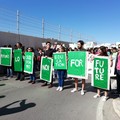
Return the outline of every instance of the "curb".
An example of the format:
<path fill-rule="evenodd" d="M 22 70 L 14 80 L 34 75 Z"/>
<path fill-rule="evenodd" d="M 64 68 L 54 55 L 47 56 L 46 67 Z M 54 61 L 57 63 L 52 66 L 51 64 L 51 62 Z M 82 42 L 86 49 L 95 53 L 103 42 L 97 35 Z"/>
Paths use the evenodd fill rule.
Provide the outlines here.
<path fill-rule="evenodd" d="M 113 107 L 115 112 L 118 116 L 119 118 L 120 116 L 120 99 L 119 98 L 114 100 L 113 100 L 112 104 L 113 102 Z"/>
<path fill-rule="evenodd" d="M 103 111 L 104 103 L 106 102 L 102 101 L 102 99 L 101 97 L 97 107 L 96 120 L 103 120 Z"/>

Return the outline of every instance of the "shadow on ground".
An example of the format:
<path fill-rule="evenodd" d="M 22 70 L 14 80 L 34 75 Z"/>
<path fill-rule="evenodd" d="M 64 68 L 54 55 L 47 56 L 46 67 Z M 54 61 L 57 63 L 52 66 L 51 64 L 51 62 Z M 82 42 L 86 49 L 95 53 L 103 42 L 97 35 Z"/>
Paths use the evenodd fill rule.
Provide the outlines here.
<path fill-rule="evenodd" d="M 5 95 L 1 95 L 0 98 L 0 99 L 5 97 Z"/>
<path fill-rule="evenodd" d="M 7 84 L 0 84 L 0 86 L 5 86 Z"/>
<path fill-rule="evenodd" d="M 7 105 L 2 107 L 2 108 L 0 108 L 0 116 L 3 116 L 3 115 L 15 114 L 16 113 L 24 111 L 25 110 L 36 106 L 36 105 L 35 103 L 25 103 L 26 102 L 26 99 L 23 100 L 16 101 Z M 14 107 L 14 108 L 10 108 L 11 105 L 15 104 L 15 103 L 20 103 L 20 106 L 17 107 Z M 9 108 L 8 108 L 9 107 Z"/>

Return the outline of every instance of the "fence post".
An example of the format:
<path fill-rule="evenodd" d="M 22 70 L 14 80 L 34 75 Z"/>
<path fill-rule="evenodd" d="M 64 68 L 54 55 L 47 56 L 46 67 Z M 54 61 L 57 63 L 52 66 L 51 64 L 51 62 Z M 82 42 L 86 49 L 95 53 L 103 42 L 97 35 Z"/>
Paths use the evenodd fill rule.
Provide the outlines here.
<path fill-rule="evenodd" d="M 71 43 L 72 42 L 73 36 L 73 30 L 71 28 L 70 39 Z"/>
<path fill-rule="evenodd" d="M 20 15 L 19 14 L 19 10 L 17 10 L 17 28 L 18 40 L 20 43 L 20 38 L 19 29 L 20 25 L 19 27 L 20 22 L 19 19 Z"/>
<path fill-rule="evenodd" d="M 59 34 L 58 39 L 60 42 L 61 38 L 61 25 L 59 25 Z"/>
<path fill-rule="evenodd" d="M 42 38 L 44 38 L 44 18 L 42 18 Z"/>

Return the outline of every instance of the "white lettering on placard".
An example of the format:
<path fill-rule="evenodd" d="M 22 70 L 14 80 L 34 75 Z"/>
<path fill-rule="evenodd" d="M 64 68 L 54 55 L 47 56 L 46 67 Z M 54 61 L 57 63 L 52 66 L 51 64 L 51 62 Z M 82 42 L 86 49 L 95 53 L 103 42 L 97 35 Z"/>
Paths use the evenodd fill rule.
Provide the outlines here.
<path fill-rule="evenodd" d="M 103 79 L 104 75 L 104 74 L 95 74 L 95 79 L 98 80 L 105 80 Z"/>
<path fill-rule="evenodd" d="M 55 63 L 55 65 L 61 67 L 65 65 L 62 63 Z"/>
<path fill-rule="evenodd" d="M 104 63 L 104 61 L 96 60 L 95 68 L 96 67 L 99 65 L 101 67 L 103 67 Z"/>
<path fill-rule="evenodd" d="M 59 55 L 55 55 L 55 59 L 63 59 L 63 56 Z"/>
<path fill-rule="evenodd" d="M 71 68 L 74 64 L 76 67 L 78 67 L 82 66 L 83 68 L 83 61 L 80 59 L 72 59 L 70 63 Z"/>
<path fill-rule="evenodd" d="M 29 69 L 30 69 L 30 65 L 26 65 L 26 68 Z"/>
<path fill-rule="evenodd" d="M 19 62 L 20 61 L 20 57 L 15 57 L 15 62 Z"/>
<path fill-rule="evenodd" d="M 103 74 L 104 72 L 104 68 L 94 68 L 97 74 L 98 73 Z"/>
<path fill-rule="evenodd" d="M 31 64 L 31 61 L 26 60 L 26 64 Z"/>
<path fill-rule="evenodd" d="M 57 59 L 55 65 L 60 67 L 64 66 L 64 62 L 63 64 L 61 59 Z"/>
<path fill-rule="evenodd" d="M 26 57 L 27 60 L 31 60 L 32 58 L 32 56 L 28 55 Z"/>
<path fill-rule="evenodd" d="M 98 80 L 104 80 L 104 71 L 105 71 L 103 67 L 104 65 L 104 61 L 96 60 L 95 65 L 95 69 L 94 67 L 95 73 L 95 79 Z"/>
<path fill-rule="evenodd" d="M 1 58 L 9 58 L 9 55 L 7 55 L 1 54 Z"/>
<path fill-rule="evenodd" d="M 44 65 L 43 64 L 42 69 L 45 70 L 49 71 L 49 66 L 48 65 Z"/>

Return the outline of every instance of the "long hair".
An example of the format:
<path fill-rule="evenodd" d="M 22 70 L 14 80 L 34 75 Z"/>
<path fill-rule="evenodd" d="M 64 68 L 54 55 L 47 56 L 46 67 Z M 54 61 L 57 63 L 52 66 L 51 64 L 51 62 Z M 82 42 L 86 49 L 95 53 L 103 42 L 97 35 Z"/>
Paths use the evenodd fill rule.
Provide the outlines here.
<path fill-rule="evenodd" d="M 100 46 L 100 48 L 99 49 L 103 52 L 99 55 L 104 56 L 108 56 L 107 53 L 106 47 L 104 46 Z"/>

